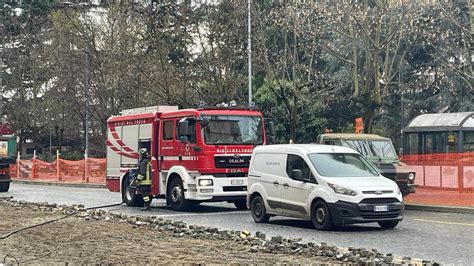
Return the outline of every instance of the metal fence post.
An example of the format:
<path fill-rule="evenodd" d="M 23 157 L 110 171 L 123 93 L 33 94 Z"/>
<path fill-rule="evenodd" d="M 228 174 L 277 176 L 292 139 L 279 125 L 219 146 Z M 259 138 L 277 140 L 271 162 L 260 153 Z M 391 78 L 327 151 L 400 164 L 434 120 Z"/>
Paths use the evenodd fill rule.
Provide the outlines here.
<path fill-rule="evenodd" d="M 89 183 L 89 175 L 88 162 L 88 158 L 87 155 L 84 159 L 84 166 L 85 164 L 84 173 L 84 181 L 87 183 Z"/>
<path fill-rule="evenodd" d="M 34 150 L 32 161 L 31 179 L 35 179 L 36 162 L 36 150 Z"/>
<path fill-rule="evenodd" d="M 17 174 L 16 172 L 17 176 L 17 179 L 21 178 L 20 177 L 20 151 L 18 151 L 17 156 L 17 162 L 16 160 L 17 166 L 17 170 L 16 168 Z"/>
<path fill-rule="evenodd" d="M 56 150 L 56 173 L 58 181 L 61 181 L 60 166 L 59 150 Z"/>

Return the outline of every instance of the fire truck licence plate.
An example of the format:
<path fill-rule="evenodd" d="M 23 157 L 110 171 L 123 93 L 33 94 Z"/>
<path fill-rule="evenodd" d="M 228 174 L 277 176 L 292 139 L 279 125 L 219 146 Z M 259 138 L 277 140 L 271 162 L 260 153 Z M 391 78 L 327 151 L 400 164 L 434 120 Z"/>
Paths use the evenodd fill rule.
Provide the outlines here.
<path fill-rule="evenodd" d="M 243 180 L 233 179 L 235 180 L 231 180 L 231 185 L 243 185 Z"/>
<path fill-rule="evenodd" d="M 374 211 L 377 212 L 381 212 L 388 211 L 388 206 L 386 205 L 382 205 L 378 206 L 374 206 Z"/>

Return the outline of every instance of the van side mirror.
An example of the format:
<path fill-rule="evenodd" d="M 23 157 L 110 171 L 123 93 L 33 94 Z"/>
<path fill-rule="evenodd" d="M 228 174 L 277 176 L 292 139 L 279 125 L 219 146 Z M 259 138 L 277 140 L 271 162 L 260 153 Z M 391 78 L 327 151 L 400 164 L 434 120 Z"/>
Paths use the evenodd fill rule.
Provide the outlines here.
<path fill-rule="evenodd" d="M 188 134 L 188 121 L 186 120 L 182 121 L 180 121 L 178 125 L 178 135 L 181 142 L 187 142 L 188 140 L 187 136 Z"/>
<path fill-rule="evenodd" d="M 291 178 L 296 179 L 294 180 L 305 181 L 304 177 L 303 179 L 303 174 L 301 169 L 293 169 L 291 173 Z"/>

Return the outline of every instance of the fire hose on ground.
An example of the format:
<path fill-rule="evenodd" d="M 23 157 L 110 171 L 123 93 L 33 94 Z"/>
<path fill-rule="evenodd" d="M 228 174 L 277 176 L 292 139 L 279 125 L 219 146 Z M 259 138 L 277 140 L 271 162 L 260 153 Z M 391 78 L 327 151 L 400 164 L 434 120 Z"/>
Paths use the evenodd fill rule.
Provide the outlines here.
<path fill-rule="evenodd" d="M 7 238 L 15 234 L 26 230 L 45 225 L 58 221 L 65 219 L 74 215 L 77 213 L 75 209 L 72 212 L 65 215 L 61 217 L 50 220 L 36 224 L 28 226 L 23 227 L 10 232 L 2 236 L 0 236 L 0 240 L 6 239 Z M 89 210 L 105 208 L 110 207 L 118 206 L 123 204 L 123 202 L 119 203 L 105 205 L 97 206 L 86 208 L 83 210 Z M 7 254 L 4 258 L 3 260 L 3 264 L 5 264 L 8 257 L 13 258 L 18 265 L 21 263 L 13 256 L 9 254 Z M 11 199 L 14 197 L 1 197 L 0 199 Z M 26 260 L 29 261 L 39 258 L 33 258 L 35 259 Z M 27 261 L 22 261 L 22 263 L 26 262 Z"/>

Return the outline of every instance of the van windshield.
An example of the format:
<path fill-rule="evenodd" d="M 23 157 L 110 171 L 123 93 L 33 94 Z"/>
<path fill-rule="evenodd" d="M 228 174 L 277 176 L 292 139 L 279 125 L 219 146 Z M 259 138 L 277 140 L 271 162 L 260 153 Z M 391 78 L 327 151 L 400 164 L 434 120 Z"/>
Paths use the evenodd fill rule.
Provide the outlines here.
<path fill-rule="evenodd" d="M 211 116 L 203 116 L 210 121 L 207 125 L 202 128 L 205 143 L 208 144 L 236 145 L 243 144 L 248 144 L 259 145 L 263 144 L 262 121 L 261 117 L 257 116 L 220 115 L 215 115 Z"/>
<path fill-rule="evenodd" d="M 379 175 L 375 168 L 360 155 L 359 154 L 343 153 L 315 153 L 313 154 L 309 154 L 309 157 L 313 165 L 317 171 L 321 176 L 330 177 L 375 177 Z"/>

